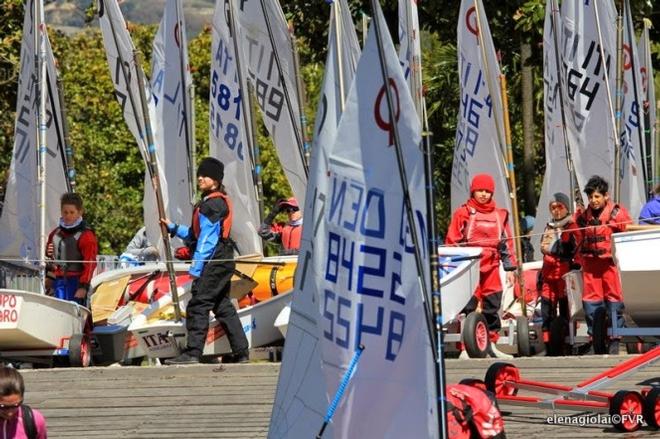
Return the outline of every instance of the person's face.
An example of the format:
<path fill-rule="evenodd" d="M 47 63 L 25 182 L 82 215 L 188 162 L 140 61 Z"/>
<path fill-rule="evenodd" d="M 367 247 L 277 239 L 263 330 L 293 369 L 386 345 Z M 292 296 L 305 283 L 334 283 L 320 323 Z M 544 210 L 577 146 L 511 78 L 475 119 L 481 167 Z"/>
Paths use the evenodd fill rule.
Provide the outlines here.
<path fill-rule="evenodd" d="M 607 202 L 608 198 L 609 198 L 607 193 L 603 194 L 597 191 L 595 191 L 589 195 L 588 194 L 588 199 L 590 207 L 595 210 L 598 210 L 603 208 Z"/>
<path fill-rule="evenodd" d="M 18 394 L 9 394 L 11 395 L 0 396 L 0 419 L 7 420 L 11 419 L 16 416 L 18 411 L 18 407 L 22 404 L 23 400 L 22 395 Z"/>
<path fill-rule="evenodd" d="M 200 175 L 197 178 L 198 186 L 200 190 L 200 191 L 205 192 L 210 190 L 217 189 L 217 182 L 213 179 L 209 177 Z"/>
<path fill-rule="evenodd" d="M 290 207 L 286 207 L 288 208 L 285 208 L 285 212 L 287 213 L 289 221 L 295 221 L 301 218 L 302 214 L 300 210 L 298 209 L 294 209 Z"/>
<path fill-rule="evenodd" d="M 83 212 L 74 205 L 68 204 L 64 204 L 61 208 L 61 216 L 64 223 L 68 225 L 75 223 L 81 217 Z"/>
<path fill-rule="evenodd" d="M 559 202 L 552 202 L 549 206 L 550 211 L 551 215 L 554 220 L 559 220 L 565 218 L 568 213 L 568 210 L 564 204 Z"/>
<path fill-rule="evenodd" d="M 481 204 L 485 204 L 489 202 L 491 199 L 493 194 L 490 191 L 486 190 L 480 189 L 475 191 L 474 190 L 473 196 L 476 201 Z"/>

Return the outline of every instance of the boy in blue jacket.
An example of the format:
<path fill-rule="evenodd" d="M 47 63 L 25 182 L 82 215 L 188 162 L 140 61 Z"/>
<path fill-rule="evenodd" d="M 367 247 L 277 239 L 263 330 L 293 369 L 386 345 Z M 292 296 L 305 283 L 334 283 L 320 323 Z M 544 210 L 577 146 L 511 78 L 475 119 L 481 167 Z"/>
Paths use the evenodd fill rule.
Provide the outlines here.
<path fill-rule="evenodd" d="M 235 267 L 233 259 L 233 248 L 229 236 L 232 220 L 232 204 L 223 187 L 224 165 L 218 159 L 207 157 L 201 161 L 197 172 L 198 186 L 202 194 L 202 200 L 194 207 L 191 227 L 172 223 L 166 219 L 160 220 L 166 224 L 172 236 L 176 235 L 187 243 L 193 256 L 189 273 L 194 279 L 191 291 L 192 297 L 186 308 L 187 347 L 179 356 L 165 361 L 165 364 L 187 364 L 198 363 L 201 358 L 209 326 L 209 312 L 213 311 L 216 318 L 226 332 L 235 362 L 245 362 L 249 360 L 248 343 L 236 310 L 229 297 L 230 283 Z"/>

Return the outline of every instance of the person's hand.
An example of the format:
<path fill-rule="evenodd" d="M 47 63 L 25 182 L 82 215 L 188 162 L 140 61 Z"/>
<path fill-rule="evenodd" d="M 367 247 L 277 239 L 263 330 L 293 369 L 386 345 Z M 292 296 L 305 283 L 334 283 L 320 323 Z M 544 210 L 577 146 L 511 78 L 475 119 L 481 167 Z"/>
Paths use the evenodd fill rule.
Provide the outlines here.
<path fill-rule="evenodd" d="M 174 226 L 174 222 L 173 224 L 169 219 L 165 218 L 161 218 L 160 221 L 160 223 L 164 225 L 169 229 Z"/>
<path fill-rule="evenodd" d="M 77 299 L 85 299 L 87 295 L 87 289 L 85 288 L 78 288 L 75 293 L 74 297 Z"/>
<path fill-rule="evenodd" d="M 516 276 L 516 272 L 514 271 L 510 271 L 506 272 L 506 281 L 507 287 L 510 287 L 514 285 L 515 284 Z"/>
<path fill-rule="evenodd" d="M 54 246 L 52 242 L 49 242 L 46 249 L 46 257 L 52 259 L 54 258 Z"/>
<path fill-rule="evenodd" d="M 44 284 L 44 288 L 46 295 L 51 296 L 55 295 L 53 289 L 54 283 L 53 279 L 46 277 Z"/>

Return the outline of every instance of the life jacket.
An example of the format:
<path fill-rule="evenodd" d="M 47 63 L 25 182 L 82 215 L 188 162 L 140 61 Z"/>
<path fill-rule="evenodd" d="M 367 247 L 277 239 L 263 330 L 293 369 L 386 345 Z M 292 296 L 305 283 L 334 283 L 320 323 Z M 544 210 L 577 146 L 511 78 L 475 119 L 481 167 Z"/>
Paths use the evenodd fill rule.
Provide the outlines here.
<path fill-rule="evenodd" d="M 52 241 L 54 250 L 54 257 L 61 269 L 64 273 L 71 272 L 79 273 L 83 271 L 84 267 L 82 262 L 83 256 L 79 248 L 78 242 L 82 234 L 87 228 L 83 226 L 73 234 L 64 232 L 66 231 L 59 226 L 53 235 Z"/>
<path fill-rule="evenodd" d="M 281 233 L 281 237 L 282 245 L 286 254 L 290 254 L 295 253 L 299 250 L 301 241 L 302 227 L 301 225 L 294 225 L 286 224 L 283 228 Z"/>
<path fill-rule="evenodd" d="M 469 217 L 465 232 L 466 242 L 483 248 L 481 259 L 483 265 L 499 261 L 499 248 L 502 238 L 505 223 L 508 215 L 506 211 L 502 209 L 495 209 L 491 212 L 486 213 L 478 211 L 471 207 L 467 207 L 469 213 Z"/>
<path fill-rule="evenodd" d="M 192 227 L 195 238 L 198 238 L 201 230 L 199 219 L 200 208 L 203 202 L 209 199 L 216 198 L 222 198 L 228 206 L 228 213 L 223 221 L 221 225 L 221 238 L 225 240 L 229 238 L 233 215 L 233 206 L 231 200 L 227 195 L 215 190 L 195 206 L 192 217 Z"/>
<path fill-rule="evenodd" d="M 446 386 L 447 410 L 447 431 L 450 438 L 455 439 L 484 438 L 505 438 L 504 421 L 495 399 L 491 393 L 474 386 L 462 384 Z"/>
<path fill-rule="evenodd" d="M 548 222 L 542 236 L 540 248 L 543 255 L 542 275 L 545 280 L 559 280 L 566 273 L 570 270 L 570 260 L 559 255 L 551 253 L 553 245 L 560 240 L 560 235 L 571 223 L 572 217 L 569 215 L 564 219 L 554 222 Z"/>
<path fill-rule="evenodd" d="M 593 212 L 591 208 L 587 209 L 583 214 L 577 217 L 576 222 L 579 227 L 583 228 L 582 235 L 583 236 L 580 248 L 580 254 L 590 257 L 596 257 L 604 259 L 608 258 L 612 258 L 612 241 L 611 237 L 613 233 L 612 229 L 606 223 L 614 221 L 620 210 L 620 208 L 617 204 L 607 203 L 601 212 L 598 218 L 594 217 Z M 605 217 L 605 220 L 600 219 Z"/>

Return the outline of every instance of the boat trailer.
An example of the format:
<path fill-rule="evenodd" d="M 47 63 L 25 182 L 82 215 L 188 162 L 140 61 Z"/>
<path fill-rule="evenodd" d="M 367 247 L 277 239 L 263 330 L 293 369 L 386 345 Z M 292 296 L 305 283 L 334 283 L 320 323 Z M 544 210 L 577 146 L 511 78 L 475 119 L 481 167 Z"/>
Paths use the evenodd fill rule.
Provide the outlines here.
<path fill-rule="evenodd" d="M 634 357 L 576 385 L 572 386 L 534 381 L 522 378 L 519 370 L 514 364 L 499 362 L 492 364 L 487 371 L 484 380 L 466 379 L 462 383 L 486 388 L 495 395 L 500 405 L 535 407 L 545 409 L 589 412 L 610 414 L 609 420 L 616 429 L 626 432 L 632 432 L 643 426 L 644 422 L 649 426 L 656 429 L 660 427 L 660 387 L 647 387 L 640 390 L 620 390 L 613 394 L 598 390 L 653 364 L 660 359 L 660 347 L 656 347 L 644 354 Z M 519 395 L 519 391 L 540 392 L 541 396 L 527 396 Z"/>

